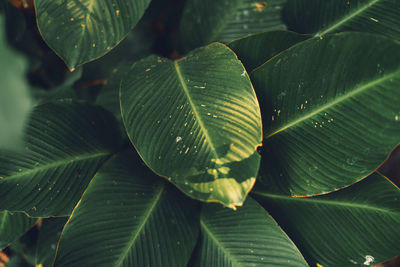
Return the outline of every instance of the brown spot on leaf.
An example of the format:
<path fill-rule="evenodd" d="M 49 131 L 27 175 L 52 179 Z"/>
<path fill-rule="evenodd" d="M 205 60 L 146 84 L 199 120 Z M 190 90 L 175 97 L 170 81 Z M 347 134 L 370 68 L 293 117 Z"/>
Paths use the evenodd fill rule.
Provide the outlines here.
<path fill-rule="evenodd" d="M 260 11 L 260 12 L 264 10 L 267 6 L 267 4 L 268 3 L 264 2 L 259 3 L 261 2 L 256 2 L 254 3 L 255 9 L 256 11 Z"/>

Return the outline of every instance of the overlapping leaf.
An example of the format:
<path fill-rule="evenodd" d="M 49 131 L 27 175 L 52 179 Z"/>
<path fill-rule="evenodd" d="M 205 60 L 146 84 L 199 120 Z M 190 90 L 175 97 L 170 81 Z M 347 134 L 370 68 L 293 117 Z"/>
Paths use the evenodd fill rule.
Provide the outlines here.
<path fill-rule="evenodd" d="M 374 174 L 369 177 L 343 190 L 322 196 L 307 198 L 295 198 L 283 195 L 257 191 L 253 192 L 257 199 L 266 208 L 289 235 L 309 261 L 310 266 L 315 266 L 317 262 L 324 266 L 370 266 L 388 260 L 397 255 L 400 250 L 400 231 L 399 227 L 400 221 L 400 190 L 379 174 Z"/>
<path fill-rule="evenodd" d="M 35 257 L 35 266 L 39 266 L 46 267 L 52 266 L 53 261 L 55 256 L 57 244 L 59 240 L 61 233 L 62 229 L 67 221 L 68 217 L 63 217 L 59 218 L 54 218 L 44 219 L 40 228 L 39 232 L 39 236 L 37 242 Z"/>
<path fill-rule="evenodd" d="M 140 19 L 151 0 L 73 0 L 69 1 L 37 0 L 35 2 L 38 26 L 44 39 L 55 52 L 62 57 L 70 69 L 74 69 L 77 66 L 95 59 L 107 53 L 122 40 Z"/>
<path fill-rule="evenodd" d="M 69 215 L 92 177 L 103 162 L 118 148 L 120 135 L 115 120 L 111 114 L 99 107 L 68 101 L 63 101 L 41 105 L 36 107 L 31 114 L 27 128 L 25 140 L 25 151 L 21 153 L 9 153 L 3 150 L 0 154 L 0 210 L 23 211 L 33 216 L 41 217 Z"/>
<path fill-rule="evenodd" d="M 290 0 L 286 5 L 283 12 L 283 18 L 289 29 L 301 33 L 312 33 L 318 36 L 341 31 L 349 31 L 366 32 L 378 34 L 400 41 L 400 2 L 396 0 L 354 0 L 348 1 L 326 0 Z"/>
<path fill-rule="evenodd" d="M 136 63 L 127 74 L 122 82 L 120 94 L 122 117 L 130 139 L 147 165 L 159 175 L 166 177 L 188 195 L 204 201 L 216 201 L 233 208 L 237 205 L 241 205 L 253 185 L 258 171 L 260 158 L 256 150 L 262 139 L 260 114 L 258 102 L 248 76 L 243 66 L 231 50 L 222 44 L 216 43 L 197 49 L 181 60 L 175 61 L 154 57 L 150 57 Z"/>
<path fill-rule="evenodd" d="M 62 233 L 54 266 L 161 266 L 186 266 L 197 240 L 198 228 L 198 222 L 197 209 L 191 199 L 186 199 L 180 192 L 152 173 L 136 158 L 129 154 L 122 154 L 113 158 L 98 172 L 71 216 Z"/>
<path fill-rule="evenodd" d="M 344 33 L 305 41 L 285 51 L 254 71 L 251 76 L 261 103 L 265 133 L 262 169 L 260 176 L 261 181 L 272 190 L 277 189 L 291 195 L 309 195 L 325 193 L 347 186 L 365 177 L 375 170 L 386 158 L 390 152 L 400 141 L 400 95 L 398 89 L 400 85 L 400 46 L 391 40 L 367 34 L 353 33 Z"/>
<path fill-rule="evenodd" d="M 11 213 L 7 211 L 2 211 L 0 214 L 0 250 L 6 247 L 11 243 L 16 240 L 25 233 L 28 229 L 33 226 L 38 219 L 33 219 L 28 217 L 23 213 Z"/>
<path fill-rule="evenodd" d="M 297 43 L 306 40 L 312 36 L 298 34 L 288 31 L 272 31 L 270 32 L 264 32 L 244 37 L 233 41 L 227 44 L 236 54 L 243 64 L 248 72 L 253 71 L 257 67 L 261 65 L 274 56 Z"/>
<path fill-rule="evenodd" d="M 191 262 L 191 266 L 219 266 L 217 267 L 230 266 L 307 266 L 306 262 L 294 244 L 270 216 L 257 202 L 248 197 L 243 207 L 234 212 L 225 208 L 209 205 L 205 205 L 202 210 L 200 222 L 201 226 L 201 237 L 197 249 Z"/>
<path fill-rule="evenodd" d="M 257 1 L 249 0 L 187 0 L 185 6 L 181 23 L 181 39 L 184 45 L 187 50 L 193 48 L 206 45 L 213 41 L 224 42 L 228 42 L 245 35 L 270 30 L 276 30 L 285 28 L 281 20 L 281 10 L 286 0 Z"/>

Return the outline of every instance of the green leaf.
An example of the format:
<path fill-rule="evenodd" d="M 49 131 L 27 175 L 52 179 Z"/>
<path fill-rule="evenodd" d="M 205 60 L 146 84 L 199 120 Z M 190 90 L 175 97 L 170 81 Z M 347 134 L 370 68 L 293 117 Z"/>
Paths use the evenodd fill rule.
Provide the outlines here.
<path fill-rule="evenodd" d="M 330 33 L 345 31 L 368 32 L 383 35 L 395 40 L 400 41 L 400 2 L 397 0 L 356 0 L 348 1 L 326 0 L 290 0 L 285 6 L 282 16 L 289 29 L 301 33 L 312 33 L 316 36 L 321 36 Z"/>
<path fill-rule="evenodd" d="M 206 45 L 213 41 L 224 42 L 229 42 L 235 39 L 248 34 L 271 30 L 286 29 L 281 20 L 281 9 L 287 0 L 256 1 L 252 0 L 188 0 L 185 5 L 180 26 L 181 41 L 183 42 L 183 46 L 188 50 L 201 46 Z"/>
<path fill-rule="evenodd" d="M 392 41 L 372 35 L 359 33 L 344 33 L 336 35 L 304 41 L 273 58 L 252 73 L 251 77 L 259 97 L 261 105 L 265 132 L 263 157 L 260 175 L 260 180 L 269 187 L 271 191 L 275 190 L 296 196 L 306 196 L 325 193 L 345 187 L 369 175 L 386 159 L 389 153 L 400 141 L 400 95 L 398 89 L 400 85 L 400 46 Z"/>
<path fill-rule="evenodd" d="M 35 3 L 38 26 L 44 39 L 48 44 L 66 63 L 71 70 L 78 66 L 103 56 L 119 43 L 137 23 L 143 14 L 151 0 L 101 0 L 99 1 L 87 0 L 56 1 L 52 0 L 36 0 Z"/>
<path fill-rule="evenodd" d="M 130 69 L 133 64 L 130 62 L 124 61 L 117 65 L 114 69 L 114 71 L 101 90 L 96 100 L 96 104 L 101 106 L 113 113 L 116 118 L 121 119 L 121 113 L 119 97 L 119 88 L 122 80 L 125 75 Z"/>
<path fill-rule="evenodd" d="M 69 215 L 73 208 L 80 198 L 87 185 L 101 164 L 118 148 L 120 136 L 116 122 L 112 115 L 99 107 L 67 101 L 38 105 L 32 112 L 26 132 L 26 148 L 24 153 L 9 153 L 5 151 L 0 151 L 0 210 L 23 211 L 35 217 L 62 216 Z"/>
<path fill-rule="evenodd" d="M 32 102 L 28 92 L 28 87 L 25 76 L 27 67 L 25 59 L 14 51 L 7 45 L 5 33 L 5 23 L 2 15 L 0 15 L 0 100 L 0 148 L 5 149 L 20 149 L 22 146 L 22 139 L 24 124 L 31 108 Z"/>
<path fill-rule="evenodd" d="M 174 188 L 152 173 L 135 157 L 130 154 L 120 154 L 112 159 L 98 172 L 71 216 L 62 233 L 54 266 L 155 266 L 186 266 L 197 240 L 198 224 L 197 208 L 193 206 L 194 202 L 186 198 Z"/>
<path fill-rule="evenodd" d="M 17 213 L 19 212 L 12 213 L 5 211 L 1 211 L 0 214 L 0 251 L 6 247 L 11 243 L 16 240 L 24 234 L 28 229 L 34 225 L 37 219 L 33 219 L 28 217 L 23 213 Z"/>
<path fill-rule="evenodd" d="M 289 267 L 296 266 L 307 266 L 307 264 L 295 245 L 293 243 L 272 218 L 258 203 L 249 197 L 246 201 L 243 207 L 234 212 L 225 208 L 213 205 L 204 205 L 201 215 L 200 223 L 201 227 L 201 238 L 191 266 L 285 266 Z"/>
<path fill-rule="evenodd" d="M 293 240 L 308 260 L 311 266 L 315 266 L 316 262 L 324 266 L 370 266 L 391 259 L 400 252 L 400 233 L 399 229 L 400 221 L 400 190 L 383 177 L 375 173 L 362 181 L 340 191 L 321 196 L 306 198 L 295 198 L 287 196 L 259 191 L 253 193 L 263 206 L 267 209 Z"/>
<path fill-rule="evenodd" d="M 287 31 L 273 31 L 269 32 L 264 32 L 240 38 L 227 44 L 235 53 L 244 65 L 247 71 L 250 72 L 274 56 L 294 45 L 309 38 L 309 35 L 302 35 Z"/>
<path fill-rule="evenodd" d="M 61 218 L 54 218 L 44 219 L 41 227 L 39 231 L 39 234 L 35 256 L 35 266 L 41 266 L 46 267 L 51 266 L 56 252 L 57 243 L 60 237 L 63 228 L 67 221 L 68 217 L 63 217 Z"/>
<path fill-rule="evenodd" d="M 168 179 L 189 196 L 205 201 L 219 202 L 232 208 L 242 204 L 253 185 L 259 168 L 260 157 L 256 150 L 262 139 L 260 112 L 258 102 L 248 76 L 243 66 L 232 51 L 222 44 L 215 43 L 193 51 L 186 57 L 176 62 L 152 56 L 136 63 L 127 74 L 122 82 L 120 94 L 122 117 L 129 137 L 146 164 L 156 173 Z"/>

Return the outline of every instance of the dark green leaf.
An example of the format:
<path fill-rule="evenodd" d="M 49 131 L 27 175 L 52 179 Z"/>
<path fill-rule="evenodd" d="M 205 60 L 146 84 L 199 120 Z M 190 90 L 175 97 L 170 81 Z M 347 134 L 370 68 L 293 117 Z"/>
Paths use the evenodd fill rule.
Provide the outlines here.
<path fill-rule="evenodd" d="M 196 243 L 198 231 L 198 218 L 193 201 L 186 198 L 174 188 L 152 173 L 134 156 L 127 154 L 122 154 L 113 158 L 98 172 L 71 216 L 62 233 L 54 266 L 153 266 L 172 266 L 177 267 L 186 265 Z"/>
<path fill-rule="evenodd" d="M 235 39 L 248 34 L 271 30 L 286 29 L 281 20 L 281 9 L 287 0 L 275 0 L 265 1 L 243 0 L 187 0 L 184 10 L 180 28 L 181 34 L 181 39 L 186 50 L 209 44 L 214 41 L 223 42 L 229 42 Z"/>
<path fill-rule="evenodd" d="M 304 196 L 325 193 L 345 187 L 369 175 L 385 160 L 390 152 L 400 142 L 400 46 L 390 40 L 367 34 L 355 33 L 345 33 L 305 41 L 285 51 L 254 71 L 251 76 L 261 103 L 265 133 L 263 156 L 260 179 L 272 191 L 276 188 L 280 191 L 296 196 Z"/>
<path fill-rule="evenodd" d="M 38 219 L 33 219 L 28 217 L 23 213 L 18 212 L 12 213 L 5 211 L 0 211 L 0 250 L 6 247 L 11 243 L 16 240 L 25 233 L 28 229 L 33 226 Z"/>
<path fill-rule="evenodd" d="M 101 164 L 118 148 L 120 135 L 115 120 L 112 115 L 99 107 L 67 101 L 39 105 L 35 108 L 30 118 L 26 133 L 26 149 L 24 153 L 9 153 L 4 151 L 0 152 L 0 210 L 23 211 L 35 217 L 60 216 L 69 215 L 75 205 L 80 198 L 87 185 Z"/>
<path fill-rule="evenodd" d="M 63 59 L 71 70 L 77 66 L 93 60 L 104 55 L 120 42 L 136 24 L 139 20 L 150 2 L 150 0 L 74 0 L 68 1 L 40 0 L 36 0 L 35 3 L 38 25 L 44 39 Z"/>
<path fill-rule="evenodd" d="M 399 228 L 400 222 L 400 190 L 379 174 L 374 174 L 362 181 L 340 191 L 321 196 L 306 198 L 295 198 L 287 196 L 259 191 L 253 192 L 257 199 L 273 216 L 294 241 L 299 248 L 308 259 L 311 267 L 318 262 L 324 266 L 370 266 L 391 259 L 400 252 L 400 232 Z"/>
<path fill-rule="evenodd" d="M 366 32 L 378 34 L 400 41 L 400 2 L 397 0 L 348 0 L 344 1 L 330 0 L 289 0 L 283 11 L 283 17 L 289 29 L 301 33 L 311 33 L 317 36 L 322 36 L 326 34 L 342 31 L 349 31 Z"/>
<path fill-rule="evenodd" d="M 250 72 L 274 56 L 294 45 L 309 38 L 309 35 L 302 35 L 287 31 L 273 31 L 271 32 L 264 32 L 244 37 L 233 41 L 227 44 L 236 54 L 243 64 L 248 72 Z"/>
<path fill-rule="evenodd" d="M 167 178 L 188 195 L 201 200 L 219 202 L 232 208 L 242 204 L 253 185 L 259 168 L 260 157 L 256 150 L 262 139 L 260 112 L 258 102 L 248 76 L 243 66 L 230 49 L 218 42 L 208 46 L 197 49 L 181 60 L 173 61 L 152 56 L 136 63 L 127 74 L 122 82 L 120 93 L 122 117 L 130 139 L 147 165 L 156 173 Z"/>
<path fill-rule="evenodd" d="M 50 267 L 52 264 L 53 260 L 55 256 L 57 244 L 59 240 L 62 230 L 67 221 L 68 217 L 62 217 L 60 218 L 54 218 L 44 219 L 42 223 L 41 227 L 39 231 L 39 237 L 37 242 L 37 246 L 35 258 L 35 266 Z"/>
<path fill-rule="evenodd" d="M 193 266 L 216 266 L 220 267 L 237 266 L 249 267 L 254 266 L 283 266 L 287 267 L 300 266 L 307 266 L 307 264 L 295 245 L 293 243 L 272 218 L 258 203 L 249 197 L 243 206 L 234 211 L 214 205 L 204 205 L 200 220 L 201 230 L 201 237 L 194 258 L 192 261 Z"/>

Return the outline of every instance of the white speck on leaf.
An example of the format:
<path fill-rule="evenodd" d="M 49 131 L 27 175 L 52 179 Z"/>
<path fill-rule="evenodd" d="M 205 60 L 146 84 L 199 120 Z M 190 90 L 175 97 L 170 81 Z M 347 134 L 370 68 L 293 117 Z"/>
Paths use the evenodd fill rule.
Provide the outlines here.
<path fill-rule="evenodd" d="M 365 260 L 363 264 L 367 266 L 368 266 L 375 260 L 373 256 L 369 255 L 366 255 L 365 258 Z"/>
<path fill-rule="evenodd" d="M 176 143 L 180 142 L 182 139 L 182 137 L 181 136 L 177 136 L 176 139 Z"/>

